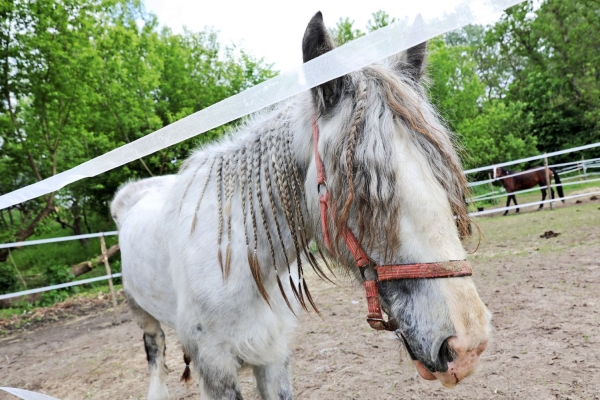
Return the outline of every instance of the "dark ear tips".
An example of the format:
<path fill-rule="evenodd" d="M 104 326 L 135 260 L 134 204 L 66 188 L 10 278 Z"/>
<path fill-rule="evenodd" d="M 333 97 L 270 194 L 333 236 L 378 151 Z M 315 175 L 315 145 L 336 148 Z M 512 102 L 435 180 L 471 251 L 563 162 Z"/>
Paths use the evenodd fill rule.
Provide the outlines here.
<path fill-rule="evenodd" d="M 333 41 L 324 23 L 322 14 L 319 10 L 311 19 L 308 24 L 304 35 L 302 44 L 303 58 L 303 62 L 309 61 L 329 51 L 334 48 Z"/>
<path fill-rule="evenodd" d="M 427 49 L 427 42 L 423 42 L 407 50 L 406 56 L 406 60 L 409 67 L 408 73 L 412 77 L 414 81 L 419 81 L 422 77 L 424 73 L 426 62 L 425 64 Z"/>
<path fill-rule="evenodd" d="M 329 31 L 324 23 L 322 14 L 319 10 L 311 19 L 307 26 L 302 42 L 303 62 L 307 62 L 328 52 L 335 47 Z M 312 89 L 317 109 L 321 112 L 325 112 L 335 104 L 340 95 L 343 78 L 338 78 L 331 81 L 327 82 Z"/>

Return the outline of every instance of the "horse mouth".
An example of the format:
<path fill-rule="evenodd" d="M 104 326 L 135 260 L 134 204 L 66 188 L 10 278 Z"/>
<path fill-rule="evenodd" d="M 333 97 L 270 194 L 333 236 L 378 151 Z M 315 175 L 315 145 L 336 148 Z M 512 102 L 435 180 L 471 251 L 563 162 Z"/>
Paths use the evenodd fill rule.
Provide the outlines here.
<path fill-rule="evenodd" d="M 428 380 L 435 380 L 437 379 L 430 370 L 417 359 L 414 353 L 404 335 L 398 328 L 395 332 L 398 339 L 404 346 L 415 366 L 419 374 L 423 379 Z"/>

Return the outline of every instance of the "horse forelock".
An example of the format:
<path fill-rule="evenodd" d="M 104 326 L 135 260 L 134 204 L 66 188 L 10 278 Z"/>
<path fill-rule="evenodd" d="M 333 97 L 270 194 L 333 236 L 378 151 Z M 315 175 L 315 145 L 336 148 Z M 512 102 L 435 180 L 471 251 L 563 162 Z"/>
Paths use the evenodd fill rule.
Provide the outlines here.
<path fill-rule="evenodd" d="M 333 195 L 336 218 L 336 245 L 339 241 L 341 231 L 348 221 L 348 214 L 357 215 L 357 221 L 350 221 L 350 226 L 358 231 L 359 240 L 368 251 L 376 250 L 385 262 L 390 261 L 398 244 L 400 197 L 396 191 L 396 168 L 392 146 L 392 135 L 398 134 L 395 124 L 402 124 L 413 142 L 425 156 L 435 177 L 446 193 L 452 210 L 457 219 L 459 234 L 464 237 L 469 235 L 469 218 L 463 196 L 467 193 L 467 183 L 464 177 L 453 136 L 426 98 L 422 86 L 384 66 L 372 66 L 347 76 L 345 82 L 344 95 L 331 119 L 339 118 L 331 125 L 339 127 L 339 133 L 325 142 L 325 153 L 328 178 L 328 188 Z"/>

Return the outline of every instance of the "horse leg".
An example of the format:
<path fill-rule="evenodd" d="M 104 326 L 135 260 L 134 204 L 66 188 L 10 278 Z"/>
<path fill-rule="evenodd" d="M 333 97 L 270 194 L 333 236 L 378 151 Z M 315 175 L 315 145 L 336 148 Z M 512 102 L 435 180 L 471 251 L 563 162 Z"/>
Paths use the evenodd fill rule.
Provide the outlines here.
<path fill-rule="evenodd" d="M 253 368 L 255 377 L 256 378 L 258 390 L 263 400 L 292 400 L 293 396 L 291 376 L 290 358 L 286 357 L 282 362 L 263 366 L 256 366 Z"/>
<path fill-rule="evenodd" d="M 518 206 L 517 200 L 516 199 L 516 195 L 513 194 L 512 196 L 514 204 L 517 206 Z M 519 213 L 520 209 L 518 207 L 516 210 L 516 213 Z"/>
<path fill-rule="evenodd" d="M 507 200 L 506 207 L 508 208 L 510 205 L 511 200 L 512 196 L 513 195 L 508 195 Z M 508 209 L 504 212 L 503 216 L 507 215 L 509 211 Z"/>
<path fill-rule="evenodd" d="M 165 354 L 166 346 L 164 333 L 160 326 L 160 322 L 153 317 L 138 305 L 132 297 L 126 293 L 127 301 L 137 323 L 144 332 L 143 337 L 147 358 L 150 377 L 150 383 L 148 393 L 148 400 L 162 400 L 170 398 L 166 382 L 168 371 L 165 361 Z"/>
<path fill-rule="evenodd" d="M 194 366 L 199 375 L 201 400 L 243 400 L 239 386 L 237 372 L 241 365 L 239 361 L 221 354 L 215 354 L 208 357 L 204 357 L 200 355 L 198 350 L 190 351 L 192 349 L 186 348 L 186 353 L 191 354 Z"/>
<path fill-rule="evenodd" d="M 546 189 L 543 189 L 541 190 L 542 194 L 542 200 L 543 202 L 546 198 L 547 192 L 546 194 Z M 542 209 L 544 205 L 542 202 L 541 204 L 540 204 L 538 209 Z"/>

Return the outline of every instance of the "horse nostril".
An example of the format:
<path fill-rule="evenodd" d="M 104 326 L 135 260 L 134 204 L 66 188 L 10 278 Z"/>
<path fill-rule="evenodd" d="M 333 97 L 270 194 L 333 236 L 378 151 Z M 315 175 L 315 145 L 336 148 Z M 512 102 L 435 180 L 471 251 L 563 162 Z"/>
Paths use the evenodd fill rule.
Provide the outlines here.
<path fill-rule="evenodd" d="M 452 362 L 456 355 L 454 351 L 450 346 L 448 342 L 450 338 L 446 338 L 442 343 L 439 350 L 438 355 L 438 365 L 441 367 L 438 372 L 446 372 L 448 368 L 448 363 Z"/>

